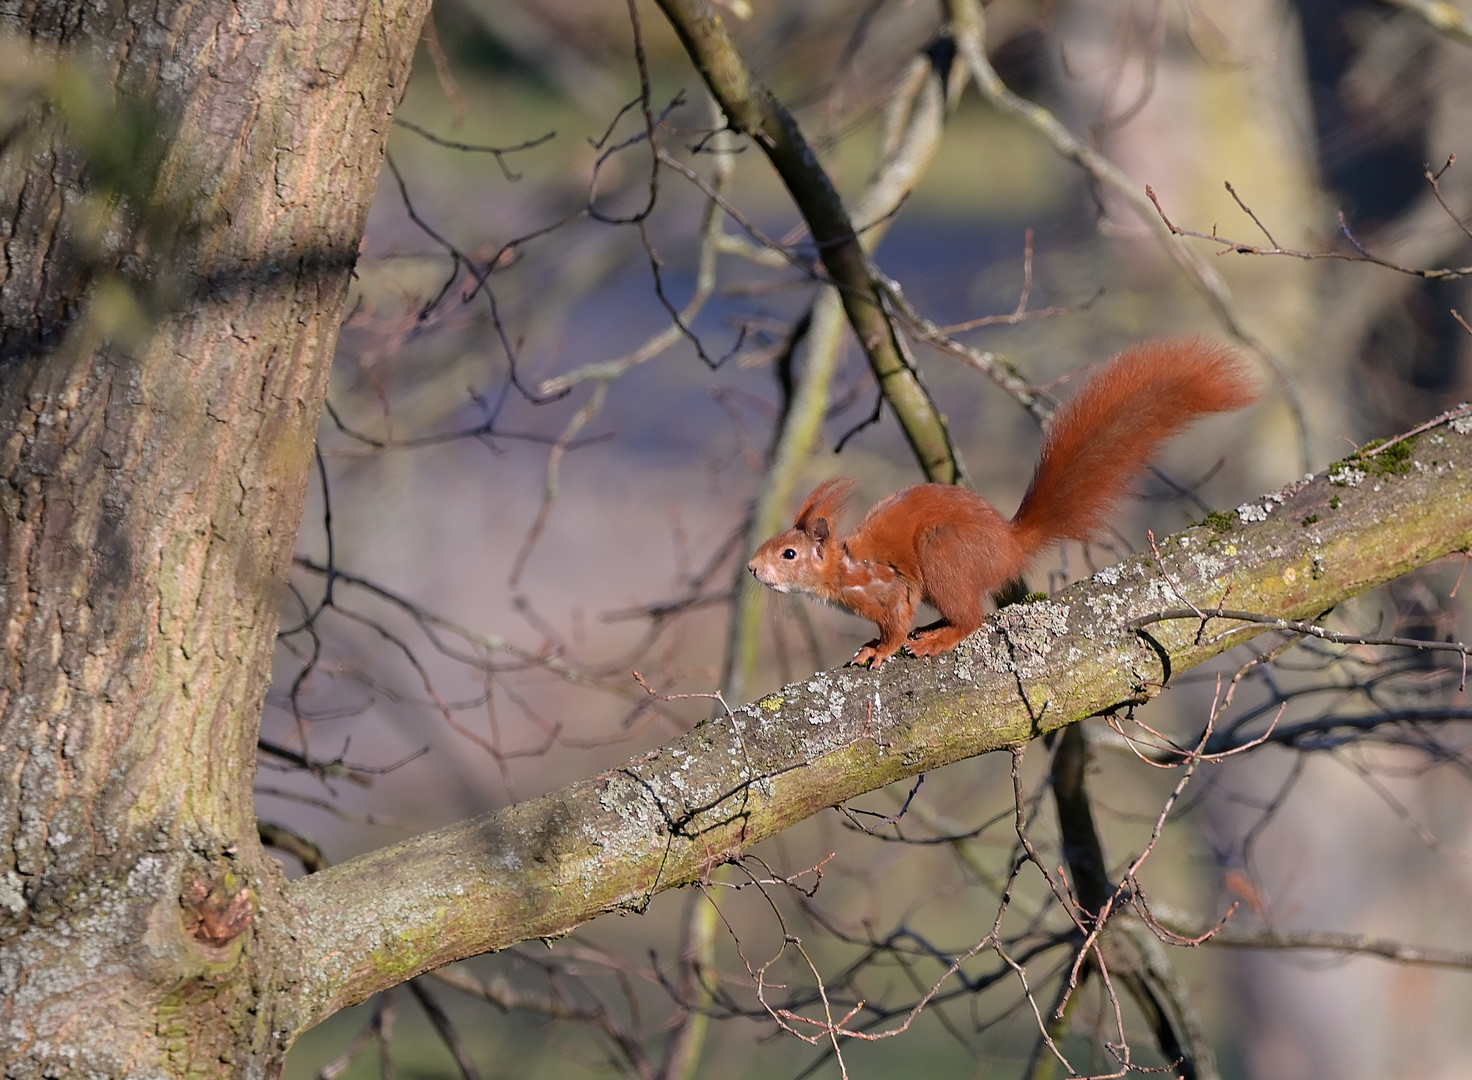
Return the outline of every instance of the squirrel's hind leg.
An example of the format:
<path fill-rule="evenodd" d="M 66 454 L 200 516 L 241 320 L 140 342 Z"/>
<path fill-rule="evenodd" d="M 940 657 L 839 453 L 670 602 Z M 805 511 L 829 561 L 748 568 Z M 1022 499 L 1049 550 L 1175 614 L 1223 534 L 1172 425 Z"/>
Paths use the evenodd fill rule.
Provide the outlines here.
<path fill-rule="evenodd" d="M 980 622 L 969 628 L 963 625 L 955 625 L 944 619 L 915 631 L 907 645 L 910 652 L 918 657 L 938 655 L 952 649 L 979 627 Z"/>
<path fill-rule="evenodd" d="M 980 627 L 985 618 L 990 579 L 998 576 L 1001 570 L 993 553 L 1005 546 L 989 521 L 971 523 L 971 528 L 938 530 L 928 538 L 922 551 L 923 598 L 940 612 L 941 620 L 914 631 L 908 643 L 909 652 L 917 656 L 933 656 L 949 651 Z"/>

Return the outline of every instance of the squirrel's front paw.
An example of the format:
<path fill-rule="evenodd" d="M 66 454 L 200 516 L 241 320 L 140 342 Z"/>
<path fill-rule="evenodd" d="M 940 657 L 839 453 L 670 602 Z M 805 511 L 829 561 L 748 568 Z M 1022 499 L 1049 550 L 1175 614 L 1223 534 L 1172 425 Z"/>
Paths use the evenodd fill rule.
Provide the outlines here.
<path fill-rule="evenodd" d="M 894 655 L 906 644 L 902 642 L 892 645 L 886 645 L 879 640 L 875 640 L 868 643 L 857 652 L 850 662 L 850 666 L 867 666 L 873 669 L 880 667 L 883 663 Z"/>

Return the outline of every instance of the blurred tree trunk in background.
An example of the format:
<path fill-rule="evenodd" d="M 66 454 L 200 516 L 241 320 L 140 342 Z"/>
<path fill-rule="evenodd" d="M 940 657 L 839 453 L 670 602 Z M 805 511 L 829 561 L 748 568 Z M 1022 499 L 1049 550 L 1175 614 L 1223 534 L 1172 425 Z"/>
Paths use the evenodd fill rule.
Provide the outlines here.
<path fill-rule="evenodd" d="M 1297 17 L 1278 3 L 1252 1 L 1206 8 L 1155 4 L 1119 9 L 1103 4 L 1067 4 L 1057 30 L 1068 70 L 1056 74 L 1055 85 L 1068 99 L 1075 128 L 1086 132 L 1129 176 L 1148 180 L 1172 221 L 1197 230 L 1217 225 L 1224 234 L 1255 244 L 1268 244 L 1223 184 L 1224 179 L 1285 246 L 1317 248 L 1327 240 L 1316 229 L 1323 216 L 1312 129 L 1312 109 Z M 1310 341 L 1320 328 L 1320 264 L 1210 256 L 1212 267 L 1225 278 L 1240 311 L 1249 313 L 1253 334 L 1285 362 L 1301 389 L 1316 455 L 1338 452 L 1317 443 L 1344 427 L 1343 389 L 1332 366 L 1295 361 L 1316 357 Z M 1129 289 L 1157 297 L 1163 289 L 1174 298 L 1169 320 L 1188 328 L 1206 313 L 1138 220 L 1106 191 L 1104 230 L 1115 238 Z M 1254 486 L 1282 482 L 1281 464 L 1295 455 L 1295 434 L 1280 413 L 1254 443 Z"/>

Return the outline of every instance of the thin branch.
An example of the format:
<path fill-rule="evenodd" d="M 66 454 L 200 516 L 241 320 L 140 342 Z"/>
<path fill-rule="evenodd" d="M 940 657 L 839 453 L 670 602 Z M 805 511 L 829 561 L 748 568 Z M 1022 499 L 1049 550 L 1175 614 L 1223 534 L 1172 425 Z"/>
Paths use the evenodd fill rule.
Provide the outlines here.
<path fill-rule="evenodd" d="M 464 1080 L 480 1080 L 479 1072 L 457 1030 L 441 1006 L 424 988 L 418 979 L 410 979 L 407 984 L 409 991 L 424 1010 L 433 1027 L 451 1054 Z"/>
<path fill-rule="evenodd" d="M 294 857 L 300 862 L 307 873 L 314 873 L 326 868 L 330 864 L 318 845 L 304 836 L 284 826 L 264 821 L 257 821 L 258 834 L 262 844 L 284 852 Z"/>
<path fill-rule="evenodd" d="M 1332 251 L 1306 251 L 1278 246 L 1253 212 L 1237 196 L 1231 184 L 1227 182 L 1226 187 L 1238 204 L 1268 236 L 1269 246 L 1256 245 L 1219 236 L 1215 228 L 1208 234 L 1182 228 L 1169 219 L 1151 187 L 1147 184 L 1145 191 L 1164 224 L 1174 235 L 1206 240 L 1218 245 L 1221 249 L 1220 254 L 1232 253 L 1265 256 L 1283 256 L 1306 261 L 1327 260 L 1371 264 L 1400 273 L 1428 280 L 1459 280 L 1472 274 L 1472 266 L 1433 268 L 1419 268 L 1402 265 L 1372 254 L 1352 233 L 1342 210 L 1336 215 L 1340 231 L 1353 248 L 1354 252 Z"/>
<path fill-rule="evenodd" d="M 1309 950 L 1375 956 L 1399 963 L 1457 969 L 1472 972 L 1472 952 L 1409 944 L 1377 936 L 1334 931 L 1225 928 L 1210 938 L 1207 944 L 1222 948 L 1265 950 Z M 1194 933 L 1196 928 L 1173 918 L 1163 921 L 1182 933 Z"/>
<path fill-rule="evenodd" d="M 556 137 L 556 131 L 550 131 L 542 136 L 527 140 L 519 144 L 503 147 L 467 143 L 443 138 L 418 125 L 400 117 L 395 117 L 393 121 L 395 125 L 409 130 L 436 145 L 465 152 L 478 153 L 487 153 L 493 155 L 507 181 L 517 181 L 522 178 L 522 174 L 512 172 L 504 160 L 507 155 L 541 146 Z"/>
<path fill-rule="evenodd" d="M 1391 646 L 1434 651 L 1450 651 L 1465 656 L 1472 654 L 1472 647 L 1458 642 L 1429 641 L 1416 638 L 1364 636 L 1331 631 L 1312 623 L 1245 611 L 1214 609 L 1208 613 L 1194 609 L 1171 609 L 1133 618 L 1126 624 L 1131 628 L 1136 629 L 1159 622 L 1174 620 L 1197 619 L 1204 624 L 1220 619 L 1257 624 L 1341 644 Z M 1218 636 L 1223 637 L 1235 632 L 1230 630 Z"/>

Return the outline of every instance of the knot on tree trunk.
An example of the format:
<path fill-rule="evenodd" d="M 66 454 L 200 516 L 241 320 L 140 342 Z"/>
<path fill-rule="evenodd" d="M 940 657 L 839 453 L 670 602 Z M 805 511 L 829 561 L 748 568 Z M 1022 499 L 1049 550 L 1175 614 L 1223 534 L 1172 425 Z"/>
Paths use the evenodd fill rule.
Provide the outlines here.
<path fill-rule="evenodd" d="M 232 870 L 215 877 L 202 875 L 193 878 L 185 888 L 180 900 L 187 932 L 202 944 L 218 947 L 227 945 L 250 926 L 255 915 L 250 890 Z"/>

